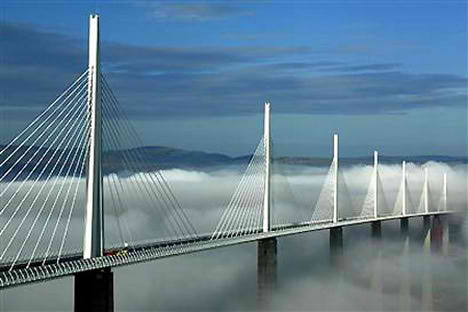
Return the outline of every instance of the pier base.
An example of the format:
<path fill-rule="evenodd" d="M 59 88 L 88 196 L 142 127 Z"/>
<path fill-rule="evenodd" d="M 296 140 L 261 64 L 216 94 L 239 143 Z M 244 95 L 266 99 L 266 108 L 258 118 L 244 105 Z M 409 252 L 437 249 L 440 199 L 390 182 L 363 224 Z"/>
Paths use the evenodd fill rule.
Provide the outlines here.
<path fill-rule="evenodd" d="M 370 261 L 369 265 L 373 266 L 372 267 L 371 272 L 372 272 L 369 280 L 369 289 L 372 290 L 376 305 L 369 308 L 373 310 L 378 311 L 383 311 L 383 288 L 384 284 L 382 271 L 383 267 L 382 260 L 382 234 L 381 221 L 375 221 L 371 223 L 371 243 L 369 252 L 368 256 L 366 255 Z"/>
<path fill-rule="evenodd" d="M 371 223 L 371 235 L 372 239 L 376 239 L 380 240 L 382 237 L 381 221 L 375 221 Z"/>
<path fill-rule="evenodd" d="M 458 245 L 462 247 L 467 247 L 467 243 L 465 239 L 463 238 L 465 237 L 463 231 L 463 221 L 460 221 L 460 219 L 463 220 L 464 216 L 461 216 L 458 220 L 454 217 L 449 217 L 448 222 L 448 238 L 449 244 L 453 244 Z M 457 217 L 459 217 L 458 214 Z"/>
<path fill-rule="evenodd" d="M 400 229 L 402 236 L 407 237 L 409 233 L 409 219 L 406 217 L 400 219 Z"/>
<path fill-rule="evenodd" d="M 421 235 L 422 237 L 423 242 L 427 237 L 430 231 L 431 225 L 431 217 L 429 216 L 423 216 L 423 227 Z"/>
<path fill-rule="evenodd" d="M 462 214 L 455 214 L 450 216 L 445 216 L 446 220 L 447 220 L 446 225 L 448 228 L 448 236 L 449 254 L 456 259 L 464 259 L 463 254 L 465 254 L 468 246 L 466 237 L 463 231 L 464 223 L 466 219 L 466 215 Z M 456 296 L 456 295 L 449 299 L 453 306 L 453 311 L 468 311 L 468 296 Z M 461 279 L 462 280 L 454 280 L 451 286 L 460 290 L 457 292 L 453 292 L 453 294 L 461 293 L 462 294 L 468 294 L 468 285 L 465 280 Z M 468 261 L 456 261 L 455 264 L 457 270 L 460 276 L 468 276 Z"/>
<path fill-rule="evenodd" d="M 432 227 L 431 232 L 431 251 L 434 253 L 440 253 L 442 250 L 443 244 L 444 230 L 444 226 L 442 218 L 440 215 L 435 215 L 433 219 Z"/>
<path fill-rule="evenodd" d="M 329 241 L 330 247 L 330 264 L 335 267 L 339 267 L 342 265 L 343 253 L 343 232 L 342 227 L 336 227 L 330 229 L 330 237 Z"/>
<path fill-rule="evenodd" d="M 277 286 L 277 238 L 266 238 L 258 241 L 257 258 L 257 296 L 259 305 L 262 306 L 271 301 L 272 295 Z"/>
<path fill-rule="evenodd" d="M 412 285 L 415 289 L 414 292 L 417 298 L 420 298 L 421 304 L 415 301 L 412 310 L 433 311 L 433 273 L 431 265 L 431 216 L 423 216 L 423 223 L 421 232 L 418 236 L 417 247 L 422 249 L 422 254 L 426 260 L 419 264 L 413 264 L 413 270 L 422 270 L 422 276 L 417 276 L 418 282 Z"/>
<path fill-rule="evenodd" d="M 105 269 L 89 271 L 85 272 L 77 273 L 74 278 L 74 311 L 77 312 L 85 311 L 90 312 L 114 312 L 113 273 L 109 267 Z"/>

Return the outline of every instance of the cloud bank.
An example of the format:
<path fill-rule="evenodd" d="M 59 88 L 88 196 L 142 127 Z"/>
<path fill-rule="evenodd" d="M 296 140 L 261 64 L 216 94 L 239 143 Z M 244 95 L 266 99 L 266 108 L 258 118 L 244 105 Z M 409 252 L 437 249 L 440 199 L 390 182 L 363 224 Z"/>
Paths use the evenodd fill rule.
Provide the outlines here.
<path fill-rule="evenodd" d="M 369 247 L 369 226 L 345 228 L 345 245 L 346 265 L 343 275 L 328 264 L 328 231 L 316 232 L 279 239 L 279 288 L 269 308 L 284 310 L 334 310 L 351 311 L 360 310 L 373 311 L 382 305 L 384 309 L 407 310 L 407 302 L 413 309 L 422 309 L 429 299 L 421 297 L 418 286 L 432 272 L 432 287 L 442 287 L 443 308 L 461 308 L 466 290 L 466 264 L 466 247 L 454 244 L 451 257 L 436 256 L 429 258 L 422 248 L 415 245 L 407 251 L 399 240 L 398 222 L 383 223 L 383 246 L 379 257 Z M 115 297 L 117 310 L 125 311 L 148 310 L 213 311 L 257 310 L 256 293 L 256 244 L 248 244 L 179 257 L 166 259 L 151 263 L 115 269 Z M 214 226 L 241 176 L 240 171 L 229 168 L 209 172 L 174 169 L 163 172 L 193 223 L 199 231 L 207 231 Z M 72 278 L 66 278 L 62 280 L 2 291 L 0 303 L 8 310 L 69 310 L 72 304 Z M 290 215 L 297 215 L 303 209 L 310 213 L 325 178 L 326 169 L 309 167 L 286 167 L 273 178 L 282 187 L 286 178 L 291 188 L 275 193 L 277 203 L 281 209 L 290 211 Z M 129 191 L 126 195 L 133 204 L 127 211 L 115 211 L 107 204 L 106 220 L 109 244 L 120 242 L 116 219 L 125 220 L 132 231 L 144 233 L 141 237 L 157 234 L 164 220 L 141 203 L 141 197 L 130 192 L 132 175 L 120 176 Z M 452 165 L 430 162 L 420 166 L 408 164 L 410 192 L 416 195 L 420 194 L 424 168 L 428 167 L 430 171 L 430 184 L 436 197 L 442 173 L 448 172 L 450 203 L 452 208 L 466 209 L 466 165 Z M 362 198 L 366 193 L 372 170 L 371 166 L 354 166 L 343 171 L 353 198 Z M 382 165 L 380 171 L 387 194 L 396 193 L 400 182 L 401 167 Z M 417 233 L 422 224 L 419 220 L 411 219 L 411 233 Z M 57 294 L 59 301 L 44 300 L 44 292 Z M 73 218 L 77 228 L 83 217 L 82 212 L 78 212 Z M 77 246 L 81 243 L 81 235 L 73 236 Z M 412 289 L 412 293 L 401 294 L 407 285 Z M 28 295 L 28 302 L 17 299 Z M 402 286 L 405 276 L 409 278 L 409 282 Z M 429 271 L 423 269 L 423 264 L 431 267 Z M 292 197 L 296 201 L 287 203 Z"/>

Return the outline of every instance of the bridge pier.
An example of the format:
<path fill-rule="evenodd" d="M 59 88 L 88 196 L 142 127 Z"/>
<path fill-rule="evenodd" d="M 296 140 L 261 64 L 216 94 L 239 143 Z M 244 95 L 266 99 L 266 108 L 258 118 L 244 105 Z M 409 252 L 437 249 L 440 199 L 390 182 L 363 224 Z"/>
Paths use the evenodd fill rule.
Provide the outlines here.
<path fill-rule="evenodd" d="M 446 243 L 444 240 L 444 235 L 446 239 L 447 238 L 444 234 L 446 226 L 445 224 L 445 219 L 440 215 L 435 215 L 433 218 L 430 239 L 430 250 L 432 254 L 442 254 L 446 248 Z M 435 259 L 431 258 L 432 264 L 431 273 L 432 277 L 432 304 L 433 310 L 438 311 L 442 309 L 443 303 L 447 296 L 447 293 L 442 291 L 443 286 L 438 276 L 439 272 L 433 271 L 435 265 L 434 260 Z"/>
<path fill-rule="evenodd" d="M 411 311 L 411 287 L 410 274 L 409 249 L 409 217 L 404 217 L 400 219 L 401 245 L 401 255 L 400 276 L 399 302 L 399 310 L 406 311 Z"/>
<path fill-rule="evenodd" d="M 409 233 L 409 221 L 408 217 L 404 217 L 400 219 L 400 229 L 402 236 L 407 237 Z"/>
<path fill-rule="evenodd" d="M 104 269 L 83 272 L 75 274 L 74 279 L 74 311 L 77 312 L 85 311 L 90 312 L 114 312 L 113 273 L 109 267 Z"/>
<path fill-rule="evenodd" d="M 459 220 L 464 220 L 464 216 L 462 215 L 455 215 L 459 218 L 455 218 L 454 216 L 449 216 L 447 221 L 448 231 L 448 240 L 450 245 L 454 244 L 456 245 L 460 245 L 464 247 L 467 247 L 466 240 L 462 239 L 464 238 L 463 229 L 463 221 Z"/>
<path fill-rule="evenodd" d="M 382 237 L 381 221 L 373 221 L 371 224 L 371 235 L 372 239 L 375 239 L 380 240 Z"/>
<path fill-rule="evenodd" d="M 467 222 L 466 215 L 462 214 L 455 214 L 450 216 L 446 216 L 448 231 L 449 253 L 455 258 L 460 259 L 460 255 L 464 253 L 468 247 L 466 237 L 463 231 L 464 222 Z M 449 299 L 455 308 L 452 310 L 463 311 L 468 311 L 468 296 L 455 296 Z M 456 261 L 455 266 L 461 277 L 462 276 L 468 276 L 468 261 Z M 459 293 L 468 294 L 468 286 L 466 281 L 454 281 L 453 287 L 460 289 Z"/>
<path fill-rule="evenodd" d="M 371 233 L 372 249 L 370 253 L 372 261 L 373 268 L 372 269 L 372 274 L 369 281 L 369 288 L 373 291 L 376 304 L 373 308 L 377 311 L 382 311 L 384 306 L 383 303 L 384 298 L 383 296 L 384 284 L 382 272 L 382 234 L 381 221 L 375 221 L 371 223 Z"/>
<path fill-rule="evenodd" d="M 413 292 L 420 301 L 421 302 L 415 301 L 412 310 L 416 310 L 420 309 L 424 311 L 432 311 L 433 307 L 432 305 L 433 301 L 432 297 L 433 293 L 432 284 L 433 284 L 432 269 L 430 263 L 430 248 L 431 242 L 430 238 L 431 228 L 431 216 L 423 216 L 423 222 L 421 232 L 417 235 L 415 247 L 422 251 L 425 260 L 418 264 L 413 263 L 413 270 L 421 270 L 422 274 L 421 276 L 416 276 L 417 280 L 416 284 L 412 284 Z"/>
<path fill-rule="evenodd" d="M 442 218 L 440 215 L 435 215 L 433 219 L 431 233 L 431 249 L 432 253 L 438 253 L 442 252 L 444 236 L 444 226 Z"/>
<path fill-rule="evenodd" d="M 342 263 L 343 253 L 343 232 L 342 227 L 336 227 L 330 229 L 330 235 L 329 239 L 330 249 L 330 264 L 334 267 L 340 267 Z"/>
<path fill-rule="evenodd" d="M 431 224 L 431 217 L 429 216 L 423 216 L 423 229 L 422 234 L 423 240 L 426 239 L 427 236 L 430 230 Z"/>
<path fill-rule="evenodd" d="M 273 293 L 277 286 L 277 238 L 267 238 L 258 241 L 257 258 L 257 295 L 259 306 L 263 306 L 271 301 Z"/>
<path fill-rule="evenodd" d="M 430 246 L 430 242 L 431 222 L 431 216 L 423 216 L 423 221 L 421 230 L 416 233 L 411 239 L 411 249 L 418 250 L 426 250 L 427 247 Z"/>

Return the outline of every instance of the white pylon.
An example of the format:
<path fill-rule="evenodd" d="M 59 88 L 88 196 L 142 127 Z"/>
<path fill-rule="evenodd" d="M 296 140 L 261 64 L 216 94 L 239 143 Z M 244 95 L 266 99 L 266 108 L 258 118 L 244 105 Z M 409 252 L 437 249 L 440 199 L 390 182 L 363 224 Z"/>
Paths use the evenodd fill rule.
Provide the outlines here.
<path fill-rule="evenodd" d="M 271 203 L 270 192 L 270 165 L 271 157 L 270 152 L 271 145 L 270 141 L 271 137 L 270 130 L 270 103 L 265 101 L 264 129 L 264 136 L 265 158 L 265 179 L 264 183 L 265 187 L 264 190 L 263 213 L 263 232 L 269 232 L 271 228 L 271 212 L 270 207 Z"/>
<path fill-rule="evenodd" d="M 424 212 L 427 213 L 429 212 L 429 200 L 428 195 L 429 197 L 428 191 L 429 193 L 428 176 L 428 169 L 426 166 L 425 170 L 424 187 Z"/>
<path fill-rule="evenodd" d="M 447 180 L 447 175 L 448 174 L 444 173 L 443 178 L 443 207 L 444 211 L 447 211 L 447 201 L 448 197 Z"/>
<path fill-rule="evenodd" d="M 402 164 L 402 206 L 402 214 L 404 217 L 407 213 L 407 191 L 406 186 L 407 188 L 406 177 L 406 161 L 403 161 Z"/>
<path fill-rule="evenodd" d="M 334 186 L 333 199 L 333 223 L 337 223 L 338 221 L 338 172 L 339 166 L 338 168 L 339 163 L 338 156 L 339 151 L 338 148 L 338 134 L 334 134 L 333 147 L 334 155 L 333 157 L 334 171 L 333 188 Z"/>
<path fill-rule="evenodd" d="M 376 151 L 374 151 L 374 178 L 375 176 L 374 185 L 374 218 L 378 218 L 378 152 Z"/>
<path fill-rule="evenodd" d="M 101 105 L 100 82 L 100 78 L 99 15 L 91 15 L 89 21 L 89 70 L 88 93 L 88 109 L 90 116 L 90 124 L 89 149 L 87 163 L 86 207 L 83 252 L 84 259 L 103 256 L 104 241 L 103 226 L 103 206 L 101 156 Z"/>

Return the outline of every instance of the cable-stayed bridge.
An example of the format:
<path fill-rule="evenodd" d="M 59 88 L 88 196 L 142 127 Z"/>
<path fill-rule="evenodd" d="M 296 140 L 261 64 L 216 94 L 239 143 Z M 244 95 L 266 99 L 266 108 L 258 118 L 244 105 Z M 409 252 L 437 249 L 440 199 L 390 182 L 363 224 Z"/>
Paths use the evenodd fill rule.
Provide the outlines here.
<path fill-rule="evenodd" d="M 401 180 L 395 202 L 387 200 L 379 168 L 378 153 L 374 153 L 374 164 L 367 193 L 362 203 L 358 203 L 351 194 L 339 163 L 338 136 L 334 135 L 333 156 L 318 197 L 304 209 L 282 209 L 284 204 L 275 200 L 275 187 L 289 194 L 292 206 L 295 198 L 285 177 L 276 171 L 270 127 L 270 103 L 265 104 L 264 132 L 236 189 L 221 212 L 217 223 L 210 229 L 197 227 L 191 220 L 189 207 L 182 207 L 163 172 L 156 167 L 141 141 L 100 68 L 99 17 L 93 14 L 90 19 L 89 54 L 89 67 L 82 73 L 35 119 L 5 147 L 0 152 L 0 288 L 16 286 L 75 274 L 75 303 L 92 293 L 102 303 L 112 292 L 112 273 L 109 268 L 259 240 L 259 261 L 266 267 L 270 266 L 269 257 L 276 257 L 276 237 L 321 230 L 330 230 L 331 245 L 342 246 L 342 227 L 370 223 L 374 235 L 381 236 L 380 221 L 401 219 L 402 228 L 407 230 L 409 217 L 434 217 L 434 224 L 440 225 L 440 216 L 455 213 L 449 202 L 447 174 L 443 175 L 440 189 L 432 189 L 427 168 L 419 198 L 411 198 L 406 162 L 402 163 Z M 140 231 L 130 225 L 133 218 L 141 218 L 137 211 L 150 213 L 160 221 L 149 231 Z M 90 282 L 108 290 L 101 290 L 90 287 Z M 112 225 L 116 231 L 107 232 Z"/>

